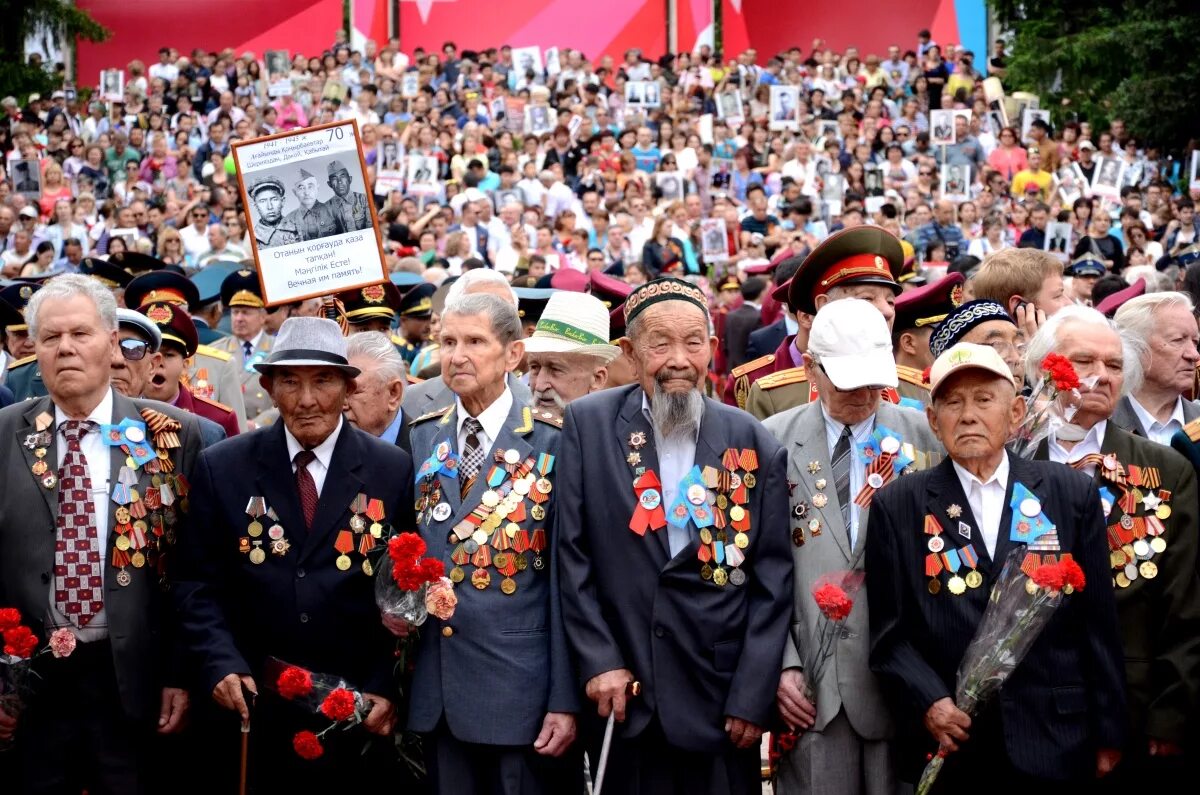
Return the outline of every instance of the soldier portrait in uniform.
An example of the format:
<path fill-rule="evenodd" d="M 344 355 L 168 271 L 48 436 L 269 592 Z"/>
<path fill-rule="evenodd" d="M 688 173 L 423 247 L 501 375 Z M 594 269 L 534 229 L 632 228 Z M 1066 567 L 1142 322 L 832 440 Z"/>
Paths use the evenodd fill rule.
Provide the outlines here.
<path fill-rule="evenodd" d="M 286 197 L 286 193 L 283 183 L 277 179 L 268 177 L 253 183 L 248 190 L 257 215 L 254 225 L 255 240 L 260 249 L 300 242 L 301 238 L 296 226 L 283 218 L 283 210 Z"/>
<path fill-rule="evenodd" d="M 329 204 L 342 220 L 346 231 L 355 231 L 368 228 L 372 225 L 372 218 L 370 204 L 365 192 L 353 190 L 354 182 L 348 169 L 341 160 L 333 160 L 327 166 L 327 184 L 333 191 L 334 195 Z"/>

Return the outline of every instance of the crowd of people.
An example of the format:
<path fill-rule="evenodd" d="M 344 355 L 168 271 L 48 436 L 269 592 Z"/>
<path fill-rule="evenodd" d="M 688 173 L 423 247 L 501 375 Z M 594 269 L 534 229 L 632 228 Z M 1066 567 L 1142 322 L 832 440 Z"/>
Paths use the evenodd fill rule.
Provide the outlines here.
<path fill-rule="evenodd" d="M 398 40 L 354 50 L 341 30 L 321 55 L 159 50 L 157 63 L 132 62 L 98 88 L 0 100 L 0 431 L 0 620 L 6 629 L 0 700 L 0 773 L 21 793 L 179 792 L 321 790 L 518 793 L 760 793 L 765 774 L 779 793 L 903 793 L 934 754 L 947 760 L 934 789 L 1106 791 L 1167 784 L 1194 770 L 1200 721 L 1200 349 L 1200 186 L 1176 169 L 1186 158 L 1129 135 L 1120 120 L 1051 125 L 1032 100 L 997 95 L 970 51 L 921 35 L 880 55 L 825 47 L 727 59 L 707 47 L 654 60 L 519 48 L 401 52 Z M 1077 562 L 1088 584 L 1069 595 L 999 695 L 973 712 L 963 705 L 955 675 L 1007 560 L 1018 554 Z M 376 223 L 388 282 L 268 307 L 254 252 Z M 349 118 L 357 122 L 371 196 L 351 191 L 353 166 L 243 182 L 231 144 Z M 376 602 L 401 534 L 417 533 L 452 585 L 458 606 L 421 624 Z M 280 692 L 279 661 L 333 677 L 358 695 L 351 729 L 339 732 Z M 866 579 L 832 640 L 813 586 L 846 570 Z M 18 622 L 43 640 L 70 634 L 72 652 L 37 655 L 35 685 L 17 681 Z M 1069 362 L 1078 381 L 1053 423 L 1044 393 L 1050 353 Z M 324 182 L 336 198 L 292 212 L 282 212 L 289 194 L 314 196 Z M 1004 79 L 1005 43 L 997 40 L 985 72 Z M 1030 539 L 1027 519 L 1052 530 Z"/>

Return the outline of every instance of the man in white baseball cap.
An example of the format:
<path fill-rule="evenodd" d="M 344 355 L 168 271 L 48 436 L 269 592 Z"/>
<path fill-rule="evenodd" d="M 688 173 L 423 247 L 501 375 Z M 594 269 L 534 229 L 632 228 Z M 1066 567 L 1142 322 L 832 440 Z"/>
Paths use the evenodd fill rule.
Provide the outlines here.
<path fill-rule="evenodd" d="M 827 303 L 816 315 L 810 333 L 806 364 L 813 376 L 819 393 L 824 393 L 831 387 L 842 393 L 871 388 L 874 392 L 885 387 L 897 387 L 897 382 L 891 337 L 886 320 L 876 307 L 864 300 L 854 299 Z"/>
<path fill-rule="evenodd" d="M 602 301 L 590 294 L 564 291 L 551 295 L 532 335 L 524 341 L 529 365 L 529 385 L 533 393 L 535 406 L 542 411 L 561 413 L 572 400 L 605 388 L 607 381 L 607 365 L 620 353 L 620 349 L 609 343 L 609 313 Z"/>

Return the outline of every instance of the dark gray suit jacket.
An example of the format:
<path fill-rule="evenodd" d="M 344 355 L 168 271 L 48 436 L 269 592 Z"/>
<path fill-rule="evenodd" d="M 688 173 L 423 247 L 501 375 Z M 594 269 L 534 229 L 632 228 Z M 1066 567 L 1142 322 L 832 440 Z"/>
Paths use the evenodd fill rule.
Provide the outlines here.
<path fill-rule="evenodd" d="M 55 526 L 58 510 L 58 488 L 46 488 L 30 469 L 37 460 L 24 440 L 35 431 L 35 419 L 44 412 L 55 414 L 51 398 L 43 397 L 0 409 L 0 470 L 6 479 L 0 495 L 0 604 L 16 607 L 34 631 L 42 635 L 48 608 L 54 558 Z M 173 661 L 174 649 L 166 647 L 173 634 L 168 601 L 153 566 L 126 569 L 133 581 L 126 587 L 119 586 L 111 564 L 115 540 L 113 511 L 118 507 L 113 501 L 96 502 L 96 509 L 109 511 L 107 545 L 101 555 L 105 568 L 104 598 L 121 702 L 131 719 L 146 720 L 158 714 L 162 686 L 183 684 L 183 673 Z M 114 392 L 112 423 L 128 418 L 141 421 L 140 408 L 149 407 L 175 418 L 182 426 L 179 436 L 182 446 L 170 453 L 177 472 L 189 477 L 201 448 L 199 424 L 194 416 L 155 401 L 133 400 Z M 110 468 L 113 481 L 127 457 L 120 447 L 112 447 Z M 51 426 L 52 440 L 44 459 L 52 464 L 57 460 L 57 435 Z M 152 476 L 140 466 L 136 488 L 144 494 Z"/>
<path fill-rule="evenodd" d="M 743 304 L 728 315 L 725 322 L 725 338 L 723 342 L 726 351 L 728 368 L 732 369 L 750 360 L 747 350 L 747 346 L 751 333 L 761 325 L 761 310 L 756 307 Z"/>
<path fill-rule="evenodd" d="M 409 423 L 434 411 L 455 404 L 455 395 L 439 376 L 407 388 L 402 399 L 402 409 Z M 515 404 L 526 405 L 532 402 L 532 394 L 526 384 L 515 374 L 509 373 L 507 379 Z"/>
<path fill-rule="evenodd" d="M 1111 418 L 1112 422 L 1133 434 L 1148 439 L 1148 432 L 1142 425 L 1130 401 L 1130 396 L 1124 396 L 1119 400 Z M 1183 399 L 1182 405 L 1184 424 L 1200 417 L 1200 402 Z"/>

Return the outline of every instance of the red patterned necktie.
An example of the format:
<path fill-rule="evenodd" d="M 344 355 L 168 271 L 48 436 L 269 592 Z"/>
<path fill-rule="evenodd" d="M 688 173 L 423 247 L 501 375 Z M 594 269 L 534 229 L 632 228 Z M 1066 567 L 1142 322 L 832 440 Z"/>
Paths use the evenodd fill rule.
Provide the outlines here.
<path fill-rule="evenodd" d="M 307 469 L 308 465 L 317 459 L 315 455 L 311 450 L 302 450 L 296 454 L 294 459 L 296 466 L 296 481 L 305 523 L 306 529 L 311 529 L 318 503 L 318 496 L 315 481 Z"/>
<path fill-rule="evenodd" d="M 104 608 L 100 549 L 91 490 L 92 486 L 87 460 L 81 449 L 80 438 L 97 427 L 94 422 L 70 420 L 63 423 L 59 428 L 68 445 L 59 471 L 58 516 L 56 523 L 54 601 L 55 608 L 77 628 L 84 628 Z"/>

